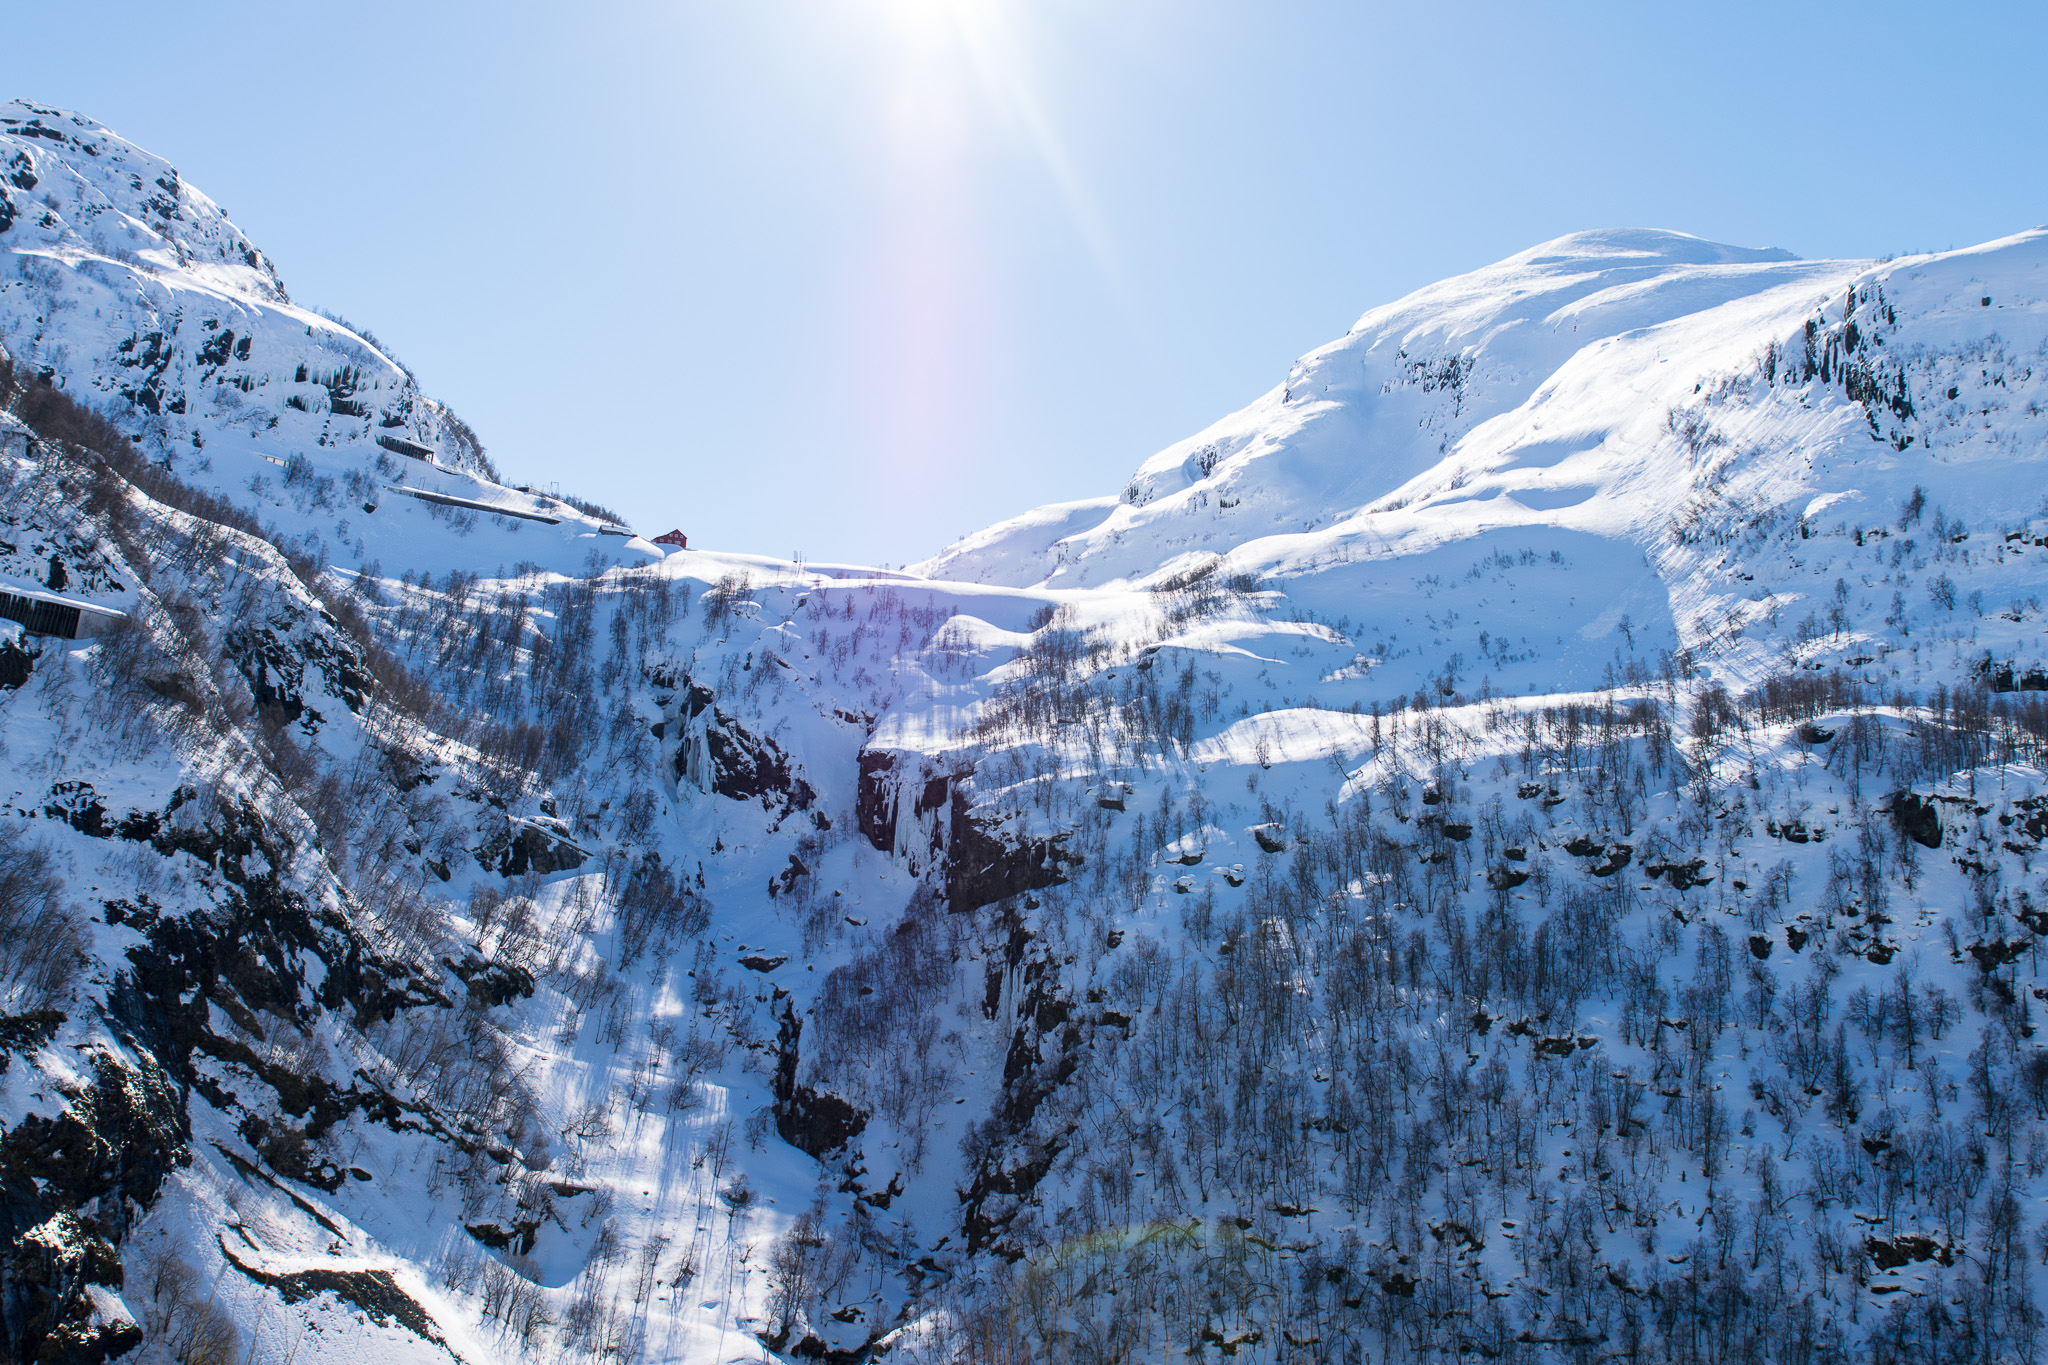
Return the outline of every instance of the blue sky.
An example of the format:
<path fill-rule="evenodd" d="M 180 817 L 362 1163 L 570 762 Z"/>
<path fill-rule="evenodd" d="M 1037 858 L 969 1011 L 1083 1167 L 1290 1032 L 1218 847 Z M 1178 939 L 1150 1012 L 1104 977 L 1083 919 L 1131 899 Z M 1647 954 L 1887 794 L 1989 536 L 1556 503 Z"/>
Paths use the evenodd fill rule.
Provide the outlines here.
<path fill-rule="evenodd" d="M 1115 491 L 1144 457 L 1250 400 L 1373 304 L 1576 228 L 1647 224 L 1810 255 L 1879 255 L 1963 245 L 2048 221 L 2048 151 L 2039 108 L 2048 8 L 2037 5 L 1168 3 L 1164 0 L 590 0 L 582 5 L 110 3 L 13 11 L 0 48 L 0 90 L 92 114 L 175 163 L 274 257 L 295 297 L 369 327 L 476 428 L 509 478 L 560 482 L 654 532 L 679 524 L 702 545 L 898 563 L 1029 505 Z"/>

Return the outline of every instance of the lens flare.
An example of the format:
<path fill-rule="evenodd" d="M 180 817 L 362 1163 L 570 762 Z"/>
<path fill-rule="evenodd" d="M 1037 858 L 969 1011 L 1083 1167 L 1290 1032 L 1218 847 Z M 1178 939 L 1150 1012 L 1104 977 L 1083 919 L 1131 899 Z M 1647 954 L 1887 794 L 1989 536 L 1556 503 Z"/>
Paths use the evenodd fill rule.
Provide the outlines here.
<path fill-rule="evenodd" d="M 988 376 L 1003 373 L 1000 282 L 993 252 L 1000 234 L 986 216 L 985 185 L 1012 147 L 1040 171 L 1119 308 L 1131 312 L 1108 232 L 1042 98 L 1034 70 L 1031 14 L 1009 0 L 863 0 L 887 37 L 880 83 L 886 142 L 881 216 L 866 252 L 858 303 L 867 351 L 848 366 L 886 466 L 877 473 L 902 496 L 959 477 L 961 448 L 986 421 Z"/>

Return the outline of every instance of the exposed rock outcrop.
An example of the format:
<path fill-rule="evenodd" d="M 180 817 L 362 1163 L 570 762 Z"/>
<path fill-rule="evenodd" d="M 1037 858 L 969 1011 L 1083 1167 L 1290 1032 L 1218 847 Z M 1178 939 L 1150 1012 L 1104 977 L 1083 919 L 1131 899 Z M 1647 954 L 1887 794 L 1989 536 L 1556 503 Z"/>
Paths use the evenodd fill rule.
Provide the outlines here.
<path fill-rule="evenodd" d="M 1892 820 L 1901 833 L 1928 849 L 1939 849 L 1943 843 L 1943 829 L 1936 803 L 1908 791 L 1900 791 L 1891 798 L 1890 809 Z"/>
<path fill-rule="evenodd" d="M 860 756 L 856 810 L 859 827 L 875 849 L 898 857 L 916 875 L 936 863 L 942 868 L 944 894 L 952 910 L 965 911 L 1064 882 L 1063 866 L 1081 861 L 1062 835 L 1036 836 L 1017 833 L 1009 820 L 974 808 L 969 801 L 973 771 L 934 770 L 927 761 L 914 764 L 889 751 L 865 750 Z"/>
<path fill-rule="evenodd" d="M 839 1150 L 865 1129 L 868 1116 L 844 1098 L 798 1082 L 802 1020 L 786 1000 L 781 1007 L 777 1041 L 777 1064 L 773 1082 L 773 1110 L 779 1135 L 784 1141 L 817 1159 Z"/>
<path fill-rule="evenodd" d="M 90 1363 L 121 1354 L 141 1340 L 133 1321 L 100 1312 L 92 1286 L 118 1291 L 124 1282 L 118 1246 L 134 1217 L 150 1206 L 173 1169 L 186 1161 L 189 1135 L 182 1090 L 145 1052 L 121 1059 L 106 1050 L 93 1050 L 88 1059 L 94 1079 L 55 1117 L 27 1114 L 0 1139 L 0 1251 L 0 1331 L 14 1360 Z"/>
<path fill-rule="evenodd" d="M 491 832 L 474 851 L 479 865 L 507 877 L 521 876 L 529 872 L 547 874 L 580 868 L 589 854 L 571 838 L 567 825 L 556 819 L 500 816 L 494 823 Z"/>
<path fill-rule="evenodd" d="M 674 731 L 677 737 L 673 763 L 676 777 L 703 790 L 738 801 L 757 801 L 777 816 L 812 808 L 817 794 L 789 754 L 772 738 L 749 731 L 730 713 L 714 704 L 714 693 L 684 677 L 673 705 L 679 725 L 663 721 L 664 734 Z"/>

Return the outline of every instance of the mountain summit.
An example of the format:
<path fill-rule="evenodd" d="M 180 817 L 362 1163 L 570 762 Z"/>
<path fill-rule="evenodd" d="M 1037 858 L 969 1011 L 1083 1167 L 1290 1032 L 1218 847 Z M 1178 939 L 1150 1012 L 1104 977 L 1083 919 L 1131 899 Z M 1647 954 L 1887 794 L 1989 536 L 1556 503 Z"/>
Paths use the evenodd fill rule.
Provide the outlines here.
<path fill-rule="evenodd" d="M 1972 334 L 2026 351 L 2038 343 L 2030 307 L 2047 245 L 2038 230 L 1966 251 L 1885 261 L 1800 262 L 1785 252 L 1729 247 L 1670 232 L 1633 230 L 1573 233 L 1366 313 L 1345 337 L 1311 353 L 1260 400 L 1145 461 L 1118 496 L 1041 508 L 964 540 L 917 567 L 934 575 L 1064 587 L 1144 577 L 1211 553 L 1256 570 L 1331 546 L 1412 544 L 1473 534 L 1476 517 L 1485 524 L 1633 525 L 1646 541 L 1698 491 L 1697 451 L 1674 466 L 1671 413 L 1727 398 L 1727 385 L 1751 377 L 1805 384 L 1824 363 L 1845 397 L 1864 403 L 1872 430 L 1849 426 L 1829 448 L 1839 463 L 1813 472 L 1815 494 L 1836 476 L 1857 484 L 1873 477 L 1866 434 L 1906 450 L 1969 448 L 1976 440 L 1945 393 L 1965 365 L 1918 364 Z M 2003 476 L 1970 491 L 1971 510 L 1988 510 L 2008 493 Z M 1800 446 L 1826 436 L 1805 426 L 1783 438 Z M 1717 479 L 1737 474 L 1724 457 L 1712 465 Z M 1865 496 L 1902 493 L 1883 478 Z"/>

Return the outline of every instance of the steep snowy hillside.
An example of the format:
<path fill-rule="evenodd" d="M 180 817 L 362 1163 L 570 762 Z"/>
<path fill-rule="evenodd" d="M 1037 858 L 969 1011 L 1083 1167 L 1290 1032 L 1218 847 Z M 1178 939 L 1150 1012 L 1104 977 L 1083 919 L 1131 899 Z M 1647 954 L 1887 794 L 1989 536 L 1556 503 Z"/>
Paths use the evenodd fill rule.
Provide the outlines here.
<path fill-rule="evenodd" d="M 491 469 L 473 435 L 451 414 L 421 394 L 412 376 L 373 341 L 340 321 L 293 305 L 274 266 L 207 197 L 183 181 L 176 168 L 82 116 L 17 101 L 0 105 L 0 235 L 11 267 L 0 281 L 0 329 L 18 366 L 59 379 L 75 398 L 119 404 L 124 424 L 152 456 L 192 458 L 193 452 L 286 455 L 302 450 L 381 445 L 409 456 L 433 453 L 458 470 L 488 474 Z"/>
<path fill-rule="evenodd" d="M 496 486 L 476 444 L 362 333 L 292 307 L 254 247 L 162 163 L 74 115 L 14 106 L 0 298 L 0 856 L 0 1223 L 0 1333 L 22 1359 L 1062 1361 L 1985 1361 L 2032 1356 L 2048 1227 L 2048 1051 L 2036 1046 L 2048 707 L 2044 233 L 1892 263 L 1809 263 L 1652 232 L 1578 234 L 1376 310 L 1254 406 L 1143 464 L 1121 498 L 1044 508 L 957 545 L 912 574 L 660 548 L 563 501 Z"/>

